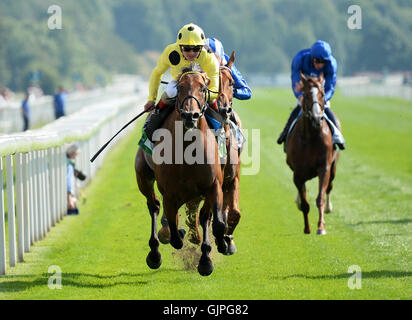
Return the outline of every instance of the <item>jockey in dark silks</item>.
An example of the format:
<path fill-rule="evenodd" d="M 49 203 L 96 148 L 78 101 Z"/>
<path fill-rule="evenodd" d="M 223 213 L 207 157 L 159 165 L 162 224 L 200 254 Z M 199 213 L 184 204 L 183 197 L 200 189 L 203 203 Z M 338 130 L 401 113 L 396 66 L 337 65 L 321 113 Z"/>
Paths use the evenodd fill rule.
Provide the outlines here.
<path fill-rule="evenodd" d="M 322 73 L 324 74 L 325 84 L 324 82 L 325 102 L 324 111 L 327 117 L 332 121 L 334 126 L 331 126 L 333 143 L 337 145 L 341 150 L 345 149 L 345 142 L 341 133 L 339 130 L 336 118 L 330 107 L 330 100 L 334 94 L 337 76 L 336 77 L 337 63 L 332 54 L 330 45 L 324 41 L 318 41 L 310 48 L 299 51 L 293 59 L 291 67 L 291 72 L 292 88 L 295 95 L 298 100 L 298 104 L 291 114 L 284 129 L 278 138 L 277 143 L 280 144 L 285 141 L 289 130 L 293 122 L 299 115 L 301 110 L 302 88 L 300 72 L 309 77 L 318 77 Z"/>
<path fill-rule="evenodd" d="M 246 100 L 251 98 L 251 90 L 242 75 L 237 69 L 233 63 L 231 69 L 231 74 L 234 81 L 234 85 L 233 96 L 237 99 L 242 100 Z M 222 43 L 218 39 L 214 38 L 208 38 L 206 41 L 206 46 L 212 50 L 221 60 L 223 65 L 226 65 L 229 60 L 229 56 L 225 54 L 224 49 Z"/>

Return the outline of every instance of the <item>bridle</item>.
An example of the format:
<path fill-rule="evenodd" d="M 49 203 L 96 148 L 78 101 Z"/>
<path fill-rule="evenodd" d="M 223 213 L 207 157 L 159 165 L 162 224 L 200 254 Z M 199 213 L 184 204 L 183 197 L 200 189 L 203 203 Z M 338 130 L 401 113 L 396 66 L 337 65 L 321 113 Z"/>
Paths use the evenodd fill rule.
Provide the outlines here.
<path fill-rule="evenodd" d="M 196 112 L 194 113 L 190 113 L 191 119 L 194 120 L 200 119 L 204 114 L 208 106 L 207 101 L 208 101 L 208 97 L 210 94 L 206 84 L 202 87 L 202 92 L 204 92 L 204 104 L 202 105 L 198 98 L 196 96 L 192 95 L 186 95 L 181 101 L 179 98 L 179 87 L 177 87 L 178 94 L 176 98 L 177 108 L 178 112 L 182 119 L 186 119 L 188 115 L 188 113 L 183 111 L 183 105 L 186 100 L 190 99 L 194 99 L 197 103 L 199 107 L 200 111 L 200 113 Z M 179 84 L 184 75 L 191 74 L 200 74 L 205 82 L 205 77 L 202 73 L 194 71 L 188 71 L 179 76 L 178 83 Z"/>
<path fill-rule="evenodd" d="M 219 85 L 219 92 L 213 92 L 218 94 L 218 97 L 215 99 L 219 102 L 221 99 L 219 98 L 223 97 L 223 100 L 226 100 L 230 102 L 228 98 L 224 92 L 222 91 L 223 89 L 223 84 L 222 69 L 224 70 L 228 70 L 230 74 L 231 73 L 231 69 L 228 67 L 224 65 L 220 66 Z M 227 114 L 227 109 L 226 111 L 227 105 L 223 105 L 223 106 L 218 103 L 218 107 L 219 113 L 223 114 L 221 113 Z M 223 115 L 225 119 L 227 116 L 228 115 L 225 116 Z M 231 106 L 232 105 L 228 106 L 231 107 Z M 230 110 L 229 114 L 231 112 Z"/>
<path fill-rule="evenodd" d="M 323 120 L 324 116 L 324 109 L 326 102 L 325 104 L 325 100 L 322 106 L 317 99 L 317 96 L 314 100 L 312 95 L 312 103 L 310 107 L 311 108 L 305 108 L 303 107 L 304 103 L 304 101 L 302 101 L 302 113 L 305 118 L 307 118 L 314 123 L 316 119 L 315 118 L 312 111 L 315 104 L 319 104 L 320 107 L 322 111 L 322 116 L 321 114 L 320 120 Z M 323 96 L 324 96 L 324 94 L 322 90 L 320 90 L 319 84 L 315 83 L 314 82 L 314 86 L 311 88 L 315 87 L 320 91 Z M 306 95 L 306 98 L 308 95 L 304 93 L 303 95 L 304 99 Z"/>

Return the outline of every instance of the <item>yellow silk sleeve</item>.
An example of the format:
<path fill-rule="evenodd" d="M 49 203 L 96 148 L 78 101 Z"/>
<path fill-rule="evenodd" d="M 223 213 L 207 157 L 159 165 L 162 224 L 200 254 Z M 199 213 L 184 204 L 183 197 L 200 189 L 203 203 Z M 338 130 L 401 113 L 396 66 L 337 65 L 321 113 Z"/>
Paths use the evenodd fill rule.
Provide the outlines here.
<path fill-rule="evenodd" d="M 168 60 L 169 50 L 170 52 L 169 47 L 171 46 L 168 46 L 159 57 L 157 65 L 153 70 L 149 81 L 149 93 L 148 100 L 151 101 L 156 101 L 159 85 L 160 85 L 161 77 L 167 70 L 170 66 L 169 59 Z"/>

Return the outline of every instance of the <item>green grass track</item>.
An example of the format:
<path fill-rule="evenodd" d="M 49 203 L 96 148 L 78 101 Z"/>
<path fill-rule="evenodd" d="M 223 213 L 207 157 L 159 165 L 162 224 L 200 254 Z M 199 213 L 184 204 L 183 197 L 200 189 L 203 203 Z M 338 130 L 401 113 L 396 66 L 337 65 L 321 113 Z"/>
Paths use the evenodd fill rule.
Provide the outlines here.
<path fill-rule="evenodd" d="M 317 179 L 307 184 L 309 201 L 311 205 L 310 220 L 313 234 L 303 235 L 303 217 L 294 204 L 296 190 L 292 180 L 292 173 L 286 164 L 284 151 L 275 141 L 295 103 L 290 90 L 258 89 L 250 101 L 236 102 L 235 108 L 243 120 L 245 129 L 260 129 L 260 170 L 257 175 L 241 177 L 240 193 L 241 221 L 235 232 L 235 239 L 238 251 L 234 256 L 223 256 L 213 251 L 214 271 L 210 277 L 201 277 L 196 270 L 185 265 L 189 252 L 178 253 L 169 245 L 160 245 L 163 263 L 159 270 L 153 271 L 146 266 L 145 258 L 149 250 L 150 218 L 144 197 L 139 193 L 135 179 L 133 164 L 142 122 L 110 152 L 91 184 L 85 191 L 87 202 L 81 206 L 81 215 L 67 217 L 54 228 L 45 239 L 35 244 L 25 258 L 25 262 L 8 269 L 8 275 L 0 277 L 0 299 L 412 299 L 412 109 L 410 103 L 401 100 L 377 98 L 349 98 L 336 93 L 331 106 L 341 121 L 348 148 L 341 155 L 332 195 L 334 211 L 325 217 L 327 236 L 316 236 L 317 209 L 314 201 L 317 195 Z M 62 289 L 50 290 L 48 284 L 50 265 L 60 266 L 62 273 Z M 354 265 L 361 267 L 361 289 L 350 289 L 347 284 L 351 282 L 348 268 Z"/>

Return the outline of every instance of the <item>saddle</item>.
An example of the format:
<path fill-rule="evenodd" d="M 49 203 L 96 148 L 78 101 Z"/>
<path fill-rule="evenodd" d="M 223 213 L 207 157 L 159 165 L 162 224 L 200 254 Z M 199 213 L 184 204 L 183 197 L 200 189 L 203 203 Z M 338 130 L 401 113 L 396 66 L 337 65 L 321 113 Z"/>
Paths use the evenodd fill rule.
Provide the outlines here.
<path fill-rule="evenodd" d="M 329 119 L 326 113 L 324 113 L 324 118 L 326 121 L 331 131 L 332 135 L 332 142 L 334 146 L 335 150 L 337 144 L 344 144 L 344 139 L 342 134 L 338 128 L 335 125 L 332 120 Z M 283 147 L 285 154 L 286 152 L 286 143 L 289 136 L 293 129 L 296 124 L 297 120 L 298 120 L 302 113 L 302 111 L 300 111 L 297 117 L 293 121 L 289 129 L 285 141 L 284 139 Z"/>

